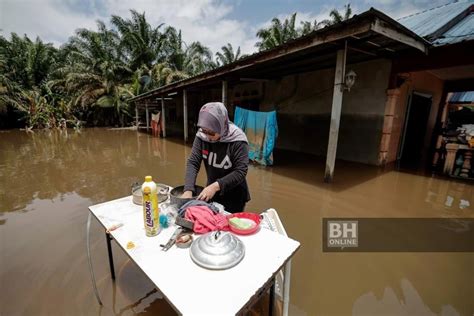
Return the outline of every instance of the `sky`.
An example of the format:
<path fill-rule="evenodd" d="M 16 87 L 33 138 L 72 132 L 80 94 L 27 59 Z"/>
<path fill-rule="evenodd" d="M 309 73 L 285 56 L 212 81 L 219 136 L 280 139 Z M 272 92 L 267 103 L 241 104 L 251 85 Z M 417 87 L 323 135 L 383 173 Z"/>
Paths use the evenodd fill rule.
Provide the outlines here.
<path fill-rule="evenodd" d="M 268 25 L 273 17 L 284 18 L 297 11 L 297 23 L 302 20 L 315 20 L 320 21 L 328 17 L 329 12 L 334 8 L 342 10 L 347 1 L 311 0 L 182 0 L 0 0 L 0 34 L 9 38 L 11 31 L 21 35 L 26 34 L 33 39 L 39 36 L 43 41 L 52 43 L 57 47 L 66 42 L 76 29 L 81 28 L 96 29 L 96 21 L 101 20 L 109 25 L 111 14 L 130 18 L 130 8 L 145 13 L 148 21 L 154 26 L 164 23 L 182 30 L 184 42 L 199 41 L 209 47 L 214 52 L 219 51 L 224 44 L 230 43 L 235 47 L 240 46 L 243 53 L 255 52 L 256 35 L 257 30 Z M 372 7 L 382 11 L 394 19 L 450 2 L 450 0 L 358 0 L 350 2 L 354 14 L 360 13 Z"/>

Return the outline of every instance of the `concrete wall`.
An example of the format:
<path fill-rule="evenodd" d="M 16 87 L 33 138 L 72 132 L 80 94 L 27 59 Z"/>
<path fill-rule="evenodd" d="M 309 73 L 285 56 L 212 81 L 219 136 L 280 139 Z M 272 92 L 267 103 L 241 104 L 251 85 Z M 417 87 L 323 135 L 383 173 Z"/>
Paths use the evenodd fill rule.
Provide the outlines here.
<path fill-rule="evenodd" d="M 410 95 L 415 91 L 433 96 L 433 100 L 427 126 L 427 130 L 425 136 L 424 147 L 422 160 L 430 159 L 427 155 L 433 135 L 433 132 L 436 122 L 437 115 L 443 92 L 444 81 L 426 71 L 405 73 L 404 75 L 407 79 L 403 85 L 393 91 L 396 96 L 392 105 L 393 119 L 392 126 L 386 128 L 385 138 L 387 138 L 386 143 L 387 152 L 385 161 L 386 163 L 396 161 L 403 132 L 404 124 Z M 381 147 L 384 148 L 384 140 Z M 391 106 L 387 103 L 387 107 Z M 386 125 L 390 124 L 386 121 Z"/>
<path fill-rule="evenodd" d="M 246 91 L 251 91 L 250 99 L 256 99 L 259 105 L 258 110 L 263 111 L 277 110 L 279 133 L 277 144 L 277 148 L 303 152 L 325 157 L 327 148 L 334 81 L 334 68 L 317 71 L 284 77 L 279 80 L 272 80 L 264 82 L 242 82 L 229 88 L 228 96 L 229 100 L 228 108 L 231 119 L 233 115 L 234 105 L 239 105 L 241 99 L 234 97 Z M 391 65 L 389 60 L 380 59 L 373 61 L 349 65 L 346 70 L 354 70 L 358 77 L 352 90 L 344 93 L 338 143 L 337 158 L 339 159 L 377 165 L 383 126 L 386 96 Z M 188 93 L 189 137 L 193 138 L 193 125 L 197 119 L 198 110 L 205 102 L 221 100 L 221 89 L 203 89 L 197 93 Z M 182 97 L 181 92 L 175 99 L 177 121 L 173 127 L 182 126 Z"/>
<path fill-rule="evenodd" d="M 261 112 L 277 109 L 279 132 L 277 148 L 293 150 L 322 156 L 326 156 L 330 120 L 334 78 L 334 68 L 285 77 L 280 80 L 265 82 L 263 89 L 263 100 L 260 107 Z M 381 59 L 373 61 L 350 65 L 346 68 L 354 70 L 357 74 L 357 80 L 351 91 L 344 93 L 337 154 L 337 158 L 341 159 L 369 164 L 377 164 L 384 117 L 386 94 L 391 66 L 391 61 Z"/>
<path fill-rule="evenodd" d="M 197 121 L 200 108 L 206 103 L 211 102 L 221 102 L 222 98 L 221 89 L 204 88 L 199 90 L 188 91 L 187 95 L 188 121 L 188 134 L 190 142 L 192 142 L 197 131 Z M 179 93 L 173 96 L 173 100 L 166 103 L 167 107 L 169 108 L 167 114 L 168 121 L 167 122 L 167 127 L 170 131 L 172 136 L 178 136 L 182 137 L 184 135 L 183 105 L 183 94 L 181 90 Z M 170 118 L 170 112 L 174 112 L 173 118 Z"/>

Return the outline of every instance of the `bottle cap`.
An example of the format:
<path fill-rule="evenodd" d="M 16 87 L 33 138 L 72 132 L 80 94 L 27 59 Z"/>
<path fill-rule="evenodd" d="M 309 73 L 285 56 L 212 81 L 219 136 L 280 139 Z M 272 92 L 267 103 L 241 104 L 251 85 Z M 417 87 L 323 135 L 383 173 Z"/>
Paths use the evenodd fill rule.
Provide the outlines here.
<path fill-rule="evenodd" d="M 152 180 L 152 176 L 146 176 L 145 178 L 145 182 L 151 182 Z"/>

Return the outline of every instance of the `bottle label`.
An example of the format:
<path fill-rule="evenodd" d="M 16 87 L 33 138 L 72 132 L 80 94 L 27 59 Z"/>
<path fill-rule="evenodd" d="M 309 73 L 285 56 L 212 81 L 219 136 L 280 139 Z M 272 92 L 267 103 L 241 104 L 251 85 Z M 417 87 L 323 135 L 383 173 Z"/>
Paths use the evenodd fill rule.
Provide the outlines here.
<path fill-rule="evenodd" d="M 156 194 L 151 194 L 151 191 L 149 187 L 145 187 L 143 190 L 143 200 L 144 220 L 146 229 L 153 233 L 158 229 L 158 203 Z"/>
<path fill-rule="evenodd" d="M 151 201 L 146 201 L 145 204 L 145 212 L 146 224 L 148 227 L 153 228 L 154 224 L 152 216 L 151 203 Z"/>

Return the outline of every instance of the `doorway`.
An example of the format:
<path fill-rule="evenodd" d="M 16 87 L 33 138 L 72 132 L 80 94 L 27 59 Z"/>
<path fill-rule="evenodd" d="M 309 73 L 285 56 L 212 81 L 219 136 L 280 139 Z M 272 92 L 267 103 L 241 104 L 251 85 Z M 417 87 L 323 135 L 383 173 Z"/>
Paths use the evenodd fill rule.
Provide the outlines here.
<path fill-rule="evenodd" d="M 421 168 L 426 157 L 425 148 L 424 144 L 428 122 L 432 104 L 432 95 L 417 92 L 413 92 L 410 98 L 406 116 L 403 136 L 401 146 L 399 153 L 399 165 L 403 168 L 416 169 Z"/>

